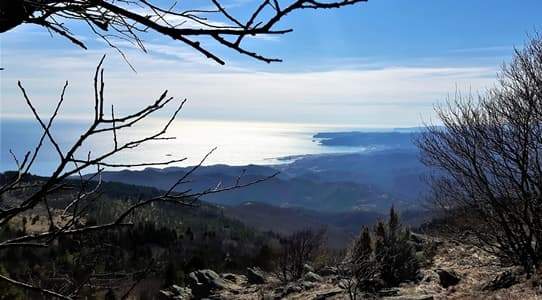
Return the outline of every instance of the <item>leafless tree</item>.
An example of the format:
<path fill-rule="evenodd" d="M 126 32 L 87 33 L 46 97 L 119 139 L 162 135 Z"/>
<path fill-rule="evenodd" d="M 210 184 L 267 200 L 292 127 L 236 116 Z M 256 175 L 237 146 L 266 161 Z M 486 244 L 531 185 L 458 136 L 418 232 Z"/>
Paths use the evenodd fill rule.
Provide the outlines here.
<path fill-rule="evenodd" d="M 199 4 L 198 8 L 181 7 L 188 4 L 172 1 L 167 5 L 160 1 L 142 0 L 11 0 L 0 2 L 0 32 L 4 32 L 23 24 L 35 24 L 66 38 L 78 46 L 86 49 L 86 45 L 71 29 L 74 23 L 87 24 L 91 31 L 111 46 L 120 51 L 114 39 L 127 41 L 145 51 L 142 35 L 148 32 L 154 32 L 181 42 L 220 64 L 225 64 L 223 60 L 210 50 L 208 45 L 203 46 L 203 42 L 213 42 L 242 54 L 267 63 L 281 61 L 280 59 L 267 57 L 246 48 L 243 42 L 247 37 L 267 35 L 281 35 L 292 31 L 292 29 L 275 29 L 279 22 L 287 15 L 295 11 L 307 9 L 325 9 L 340 8 L 368 0 L 339 0 L 329 1 L 307 0 L 284 1 L 276 0 L 264 0 L 256 4 L 247 16 L 238 16 L 229 12 L 227 5 L 218 0 L 209 0 Z"/>
<path fill-rule="evenodd" d="M 446 105 L 436 108 L 443 126 L 429 126 L 418 142 L 424 164 L 435 168 L 435 175 L 432 180 L 435 203 L 447 212 L 456 216 L 455 229 L 472 237 L 469 241 L 485 250 L 498 256 L 505 262 L 521 265 L 529 273 L 540 267 L 542 262 L 542 160 L 542 37 L 536 34 L 522 50 L 516 50 L 512 62 L 502 68 L 497 85 L 486 93 L 477 97 L 458 95 Z"/>
<path fill-rule="evenodd" d="M 22 216 L 44 213 L 48 220 L 48 228 L 40 232 L 29 233 L 0 241 L 0 249 L 23 249 L 48 248 L 61 237 L 85 235 L 132 225 L 131 217 L 135 211 L 153 203 L 172 203 L 185 206 L 195 205 L 200 197 L 257 183 L 268 178 L 242 183 L 240 177 L 232 186 L 211 188 L 201 192 L 193 192 L 189 189 L 179 192 L 192 173 L 196 171 L 211 152 L 198 164 L 161 195 L 130 203 L 113 221 L 99 224 L 89 224 L 86 217 L 92 204 L 100 199 L 101 172 L 106 168 L 123 168 L 166 165 L 182 162 L 184 158 L 162 161 L 137 162 L 122 164 L 113 162 L 116 156 L 147 143 L 172 139 L 165 135 L 185 102 L 167 96 L 167 90 L 153 103 L 132 114 L 119 117 L 113 106 L 105 108 L 103 72 L 101 61 L 94 76 L 94 116 L 91 123 L 71 145 L 65 149 L 55 137 L 52 126 L 64 101 L 64 95 L 68 85 L 67 81 L 51 116 L 47 121 L 40 115 L 20 81 L 19 87 L 28 106 L 43 131 L 34 149 L 19 157 L 12 153 L 18 169 L 14 176 L 3 176 L 0 188 L 0 228 L 5 228 Z M 212 8 L 183 8 L 174 1 L 168 5 L 154 3 L 148 0 L 15 0 L 0 2 L 0 32 L 5 32 L 24 24 L 34 24 L 65 38 L 74 44 L 86 49 L 85 42 L 71 30 L 79 23 L 88 25 L 91 31 L 124 56 L 119 42 L 126 41 L 146 52 L 143 35 L 151 32 L 168 37 L 192 48 L 219 64 L 226 63 L 210 49 L 213 43 L 266 63 L 282 61 L 280 59 L 267 57 L 246 48 L 244 41 L 249 37 L 286 34 L 293 29 L 276 29 L 281 20 L 292 12 L 307 9 L 331 9 L 357 4 L 368 0 L 341 0 L 333 1 L 297 0 L 289 2 L 277 0 L 263 0 L 246 15 L 233 15 L 228 6 L 218 0 L 211 0 L 206 4 Z M 34 282 L 27 282 L 12 278 L 7 274 L 0 274 L 0 281 L 50 297 L 70 299 L 78 296 L 83 288 L 91 284 L 93 274 L 76 284 L 68 278 L 62 290 L 45 288 Z M 167 106 L 174 106 L 175 110 L 163 127 L 152 135 L 125 142 L 119 138 L 126 129 L 140 125 L 142 120 Z M 45 144 L 51 144 L 59 159 L 59 163 L 48 177 L 38 180 L 28 181 L 30 172 Z M 112 137 L 112 148 L 102 153 L 82 153 L 84 146 L 89 144 L 92 138 Z M 50 204 L 59 196 L 71 195 L 70 201 L 61 209 L 52 208 Z M 14 194 L 24 197 L 10 197 Z M 94 172 L 88 175 L 92 167 Z"/>
<path fill-rule="evenodd" d="M 316 231 L 309 229 L 308 229 L 295 232 L 281 240 L 281 247 L 277 262 L 277 268 L 276 273 L 279 279 L 285 282 L 298 279 L 303 276 L 304 269 L 304 265 L 312 262 L 323 248 L 325 240 L 325 231 L 324 229 Z"/>
<path fill-rule="evenodd" d="M 265 180 L 270 177 L 243 183 L 240 177 L 232 186 L 219 186 L 199 192 L 193 192 L 188 189 L 179 192 L 188 179 L 201 165 L 212 152 L 207 153 L 203 160 L 175 182 L 167 191 L 163 191 L 160 195 L 128 203 L 126 207 L 118 213 L 113 221 L 99 224 L 89 224 L 87 218 L 89 207 L 100 198 L 101 172 L 107 168 L 124 168 L 167 165 L 182 162 L 185 158 L 168 160 L 118 164 L 110 161 L 116 156 L 150 142 L 175 139 L 165 134 L 176 118 L 186 100 L 180 100 L 169 97 L 166 91 L 151 104 L 132 114 L 119 117 L 112 104 L 108 109 L 104 99 L 103 57 L 96 70 L 94 78 L 94 111 L 93 118 L 88 128 L 66 149 L 60 144 L 51 129 L 63 103 L 68 82 L 65 83 L 55 109 L 50 118 L 46 121 L 37 111 L 23 85 L 19 81 L 19 87 L 25 100 L 35 119 L 41 127 L 42 133 L 34 149 L 26 153 L 23 158 L 18 158 L 12 153 L 18 169 L 14 176 L 5 177 L 0 188 L 0 230 L 10 226 L 16 218 L 23 216 L 44 215 L 48 220 L 48 226 L 42 232 L 33 232 L 0 241 L 0 251 L 12 248 L 20 249 L 48 248 L 62 237 L 80 236 L 133 225 L 131 218 L 133 212 L 152 203 L 171 203 L 183 206 L 195 206 L 200 197 L 211 194 L 239 188 Z M 127 128 L 138 126 L 144 119 L 167 106 L 175 108 L 171 116 L 158 131 L 150 135 L 122 142 L 120 138 Z M 16 286 L 48 296 L 66 299 L 75 299 L 83 287 L 91 283 L 93 274 L 79 285 L 68 278 L 62 292 L 48 289 L 11 278 L 5 274 L 0 274 L 0 280 Z M 50 143 L 58 156 L 58 164 L 49 176 L 39 180 L 30 181 L 26 180 L 40 152 L 44 150 L 46 142 Z M 111 138 L 111 149 L 98 153 L 89 152 L 82 154 L 82 149 L 91 139 L 97 137 L 102 140 Z M 53 209 L 51 203 L 60 196 L 65 197 L 69 195 L 69 200 L 62 209 Z M 11 197 L 13 193 L 18 193 L 18 197 Z"/>

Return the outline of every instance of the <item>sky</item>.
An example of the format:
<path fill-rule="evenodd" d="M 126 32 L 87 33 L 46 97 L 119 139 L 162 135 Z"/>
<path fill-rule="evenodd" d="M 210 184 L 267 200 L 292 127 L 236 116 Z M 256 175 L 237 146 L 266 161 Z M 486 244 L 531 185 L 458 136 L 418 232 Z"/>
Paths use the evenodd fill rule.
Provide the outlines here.
<path fill-rule="evenodd" d="M 282 63 L 265 64 L 213 44 L 208 44 L 210 50 L 226 60 L 226 66 L 218 65 L 181 43 L 152 34 L 142 36 L 149 51 L 144 53 L 122 42 L 118 42 L 137 72 L 132 71 L 117 52 L 106 45 L 83 26 L 72 24 L 75 33 L 87 43 L 89 50 L 78 49 L 66 40 L 32 25 L 24 25 L 0 35 L 1 64 L 1 118 L 6 119 L 28 118 L 30 114 L 17 87 L 17 80 L 21 80 L 40 112 L 46 113 L 52 110 L 51 103 L 57 99 L 65 80 L 70 82 L 61 116 L 67 119 L 84 119 L 92 109 L 92 76 L 100 57 L 105 54 L 106 101 L 115 105 L 116 111 L 128 113 L 148 104 L 167 89 L 172 96 L 189 100 L 181 116 L 191 119 L 323 124 L 345 124 L 370 127 L 417 126 L 434 118 L 433 106 L 458 91 L 478 93 L 492 86 L 501 65 L 511 59 L 514 47 L 519 47 L 537 30 L 541 30 L 542 0 L 503 1 L 409 0 L 370 0 L 365 3 L 337 10 L 313 11 L 300 11 L 288 16 L 276 28 L 294 28 L 293 32 L 283 36 L 267 36 L 247 40 L 247 47 L 262 54 L 283 59 Z M 231 0 L 226 3 L 232 14 L 245 16 L 259 3 L 248 0 Z M 209 5 L 205 0 L 197 0 L 196 5 Z"/>

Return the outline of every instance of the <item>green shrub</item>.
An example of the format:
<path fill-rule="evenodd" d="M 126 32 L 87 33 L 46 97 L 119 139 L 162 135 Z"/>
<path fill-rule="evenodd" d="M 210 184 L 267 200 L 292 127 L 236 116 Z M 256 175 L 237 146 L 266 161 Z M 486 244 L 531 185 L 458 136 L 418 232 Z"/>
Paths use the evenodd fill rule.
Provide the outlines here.
<path fill-rule="evenodd" d="M 377 223 L 372 232 L 366 227 L 363 228 L 360 234 L 353 244 L 348 253 L 346 261 L 351 278 L 349 289 L 351 298 L 355 299 L 355 295 L 360 291 L 372 292 L 383 287 L 387 287 L 396 286 L 403 282 L 411 281 L 415 279 L 419 269 L 419 262 L 416 256 L 415 250 L 410 240 L 410 232 L 400 224 L 398 215 L 392 206 L 390 210 L 390 215 L 387 223 L 381 221 Z"/>

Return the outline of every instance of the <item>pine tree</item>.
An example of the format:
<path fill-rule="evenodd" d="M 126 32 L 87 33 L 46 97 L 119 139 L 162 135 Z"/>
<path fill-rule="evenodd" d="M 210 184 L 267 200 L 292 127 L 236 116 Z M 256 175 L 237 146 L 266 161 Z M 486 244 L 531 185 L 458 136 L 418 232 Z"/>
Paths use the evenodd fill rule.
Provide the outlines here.
<path fill-rule="evenodd" d="M 383 286 L 395 286 L 406 281 L 413 280 L 416 276 L 419 268 L 419 264 L 415 255 L 415 251 L 409 241 L 410 237 L 410 232 L 400 224 L 399 217 L 393 206 L 390 210 L 389 218 L 387 222 L 381 221 L 377 223 L 373 230 L 372 236 L 368 228 L 364 227 L 350 249 L 348 259 L 351 274 L 355 282 L 355 290 L 373 291 Z"/>

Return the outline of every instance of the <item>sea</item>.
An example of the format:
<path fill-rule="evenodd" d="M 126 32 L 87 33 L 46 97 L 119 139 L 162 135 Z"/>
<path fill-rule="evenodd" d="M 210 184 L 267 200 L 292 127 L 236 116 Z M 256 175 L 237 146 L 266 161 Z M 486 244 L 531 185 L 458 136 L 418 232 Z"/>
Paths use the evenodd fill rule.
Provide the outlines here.
<path fill-rule="evenodd" d="M 184 161 L 173 164 L 175 166 L 190 166 L 201 162 L 212 149 L 217 148 L 203 161 L 203 165 L 223 164 L 232 165 L 246 165 L 250 164 L 267 165 L 289 162 L 283 157 L 294 157 L 311 154 L 344 153 L 358 152 L 367 150 L 360 147 L 336 146 L 323 146 L 313 136 L 319 132 L 334 132 L 370 129 L 362 126 L 327 124 L 282 123 L 243 121 L 224 121 L 193 119 L 181 119 L 173 122 L 165 136 L 172 139 L 146 142 L 137 148 L 124 151 L 106 159 L 108 163 L 122 164 L 162 162 L 184 158 Z M 22 161 L 26 153 L 34 151 L 42 133 L 39 123 L 32 119 L 1 118 L 0 123 L 0 146 L 1 154 L 0 171 L 13 170 L 17 167 L 16 160 Z M 66 153 L 69 148 L 90 125 L 80 120 L 56 120 L 51 129 L 51 134 L 58 143 L 62 152 Z M 167 119 L 148 119 L 138 126 L 116 131 L 118 145 L 131 141 L 140 139 L 160 131 Z M 76 158 L 82 160 L 107 153 L 114 148 L 114 138 L 111 131 L 94 137 L 84 144 L 76 154 Z M 59 156 L 47 139 L 30 171 L 34 174 L 46 176 L 58 166 Z M 141 169 L 145 167 L 137 167 L 131 169 Z M 96 170 L 85 170 L 89 173 Z"/>

